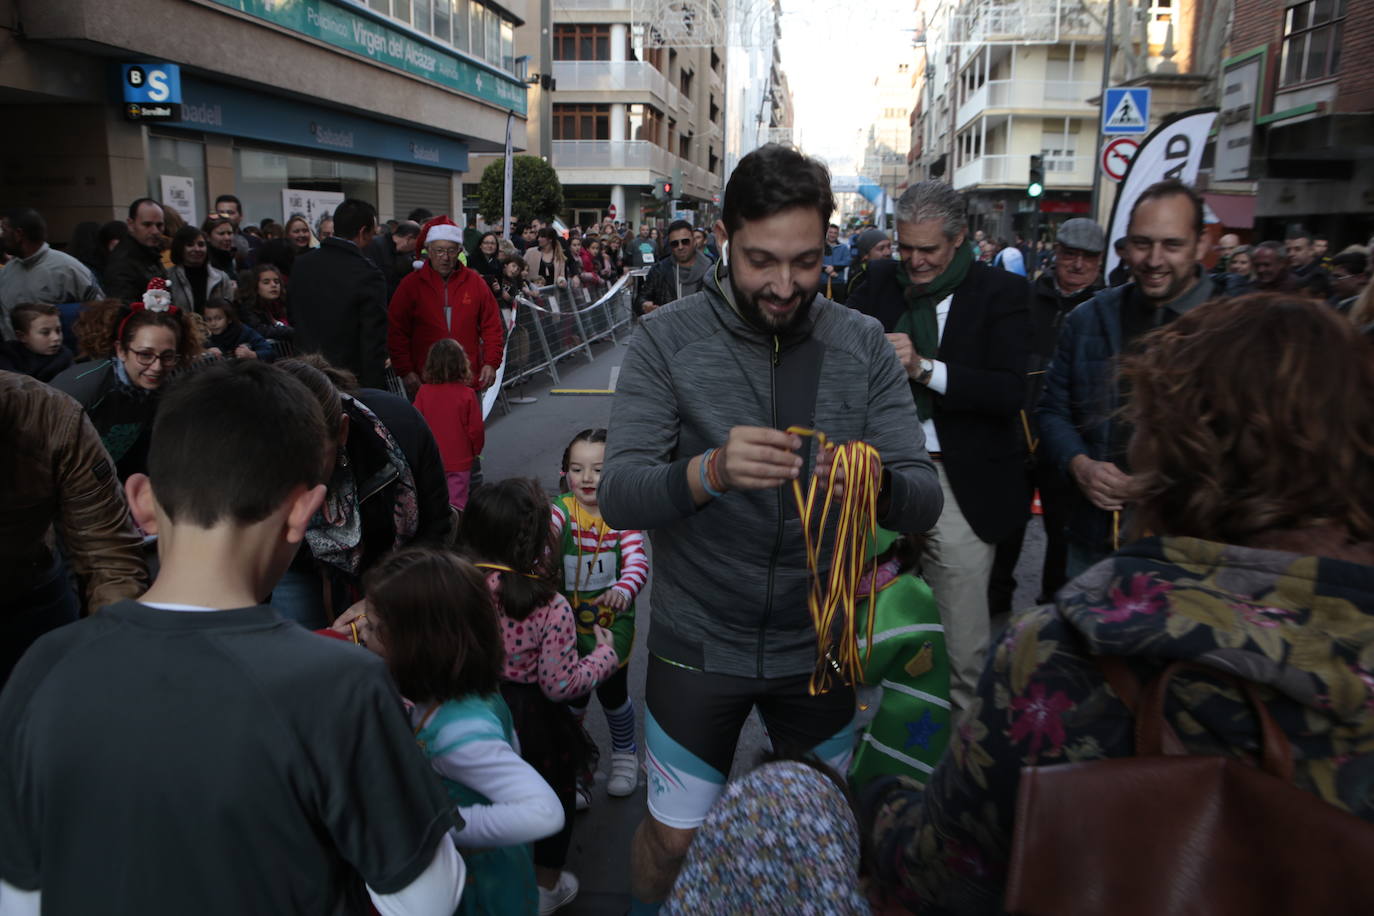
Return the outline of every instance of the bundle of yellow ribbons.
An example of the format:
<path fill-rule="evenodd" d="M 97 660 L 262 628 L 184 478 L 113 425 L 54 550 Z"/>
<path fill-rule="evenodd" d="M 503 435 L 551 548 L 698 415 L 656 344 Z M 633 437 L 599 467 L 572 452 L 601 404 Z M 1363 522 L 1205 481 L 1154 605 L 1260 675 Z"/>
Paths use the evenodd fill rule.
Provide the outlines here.
<path fill-rule="evenodd" d="M 818 661 L 809 686 L 813 696 L 830 690 L 832 675 L 838 674 L 845 683 L 860 683 L 863 663 L 855 618 L 857 603 L 866 596 L 871 602 L 875 594 L 876 558 L 866 558 L 867 547 L 877 528 L 877 508 L 881 479 L 881 462 L 876 448 L 858 441 L 834 445 L 820 432 L 792 426 L 786 432 L 816 438 L 818 454 L 833 450 L 830 478 L 823 483 L 813 474 L 805 496 L 799 480 L 793 480 L 793 490 L 803 528 L 811 584 L 807 604 L 818 637 Z M 838 513 L 828 581 L 822 581 L 820 559 L 824 536 L 832 508 Z M 843 481 L 843 491 L 837 502 L 832 483 L 838 473 Z M 866 571 L 870 572 L 868 593 L 861 596 L 858 592 Z M 873 618 L 869 614 L 865 645 L 871 646 Z"/>

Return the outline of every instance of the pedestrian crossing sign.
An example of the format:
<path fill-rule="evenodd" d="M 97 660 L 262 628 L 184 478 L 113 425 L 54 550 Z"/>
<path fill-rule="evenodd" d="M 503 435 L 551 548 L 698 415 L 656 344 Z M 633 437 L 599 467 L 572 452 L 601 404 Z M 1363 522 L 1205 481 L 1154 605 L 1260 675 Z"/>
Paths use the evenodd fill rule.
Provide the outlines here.
<path fill-rule="evenodd" d="M 1150 89 L 1146 87 L 1110 88 L 1106 90 L 1104 100 L 1102 130 L 1103 134 L 1146 134 L 1149 125 Z"/>

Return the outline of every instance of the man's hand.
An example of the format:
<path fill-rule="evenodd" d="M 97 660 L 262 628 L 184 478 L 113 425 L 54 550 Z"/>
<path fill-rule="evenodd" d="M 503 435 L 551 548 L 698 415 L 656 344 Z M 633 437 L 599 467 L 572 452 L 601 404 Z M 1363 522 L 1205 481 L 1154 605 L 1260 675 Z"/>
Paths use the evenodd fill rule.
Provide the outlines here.
<path fill-rule="evenodd" d="M 802 466 L 802 460 L 796 453 L 802 443 L 798 436 L 771 428 L 742 426 L 735 426 L 730 432 L 716 465 L 722 483 L 729 489 L 767 489 L 776 487 L 797 477 Z"/>
<path fill-rule="evenodd" d="M 211 347 L 206 350 L 205 353 L 210 356 L 218 358 L 223 356 L 222 352 L 219 348 L 215 347 Z"/>
<path fill-rule="evenodd" d="M 235 357 L 242 359 L 257 359 L 257 353 L 245 344 L 239 344 L 236 348 L 234 352 Z"/>
<path fill-rule="evenodd" d="M 480 370 L 478 381 L 478 389 L 485 390 L 493 384 L 496 374 L 496 368 L 489 365 L 483 365 Z"/>
<path fill-rule="evenodd" d="M 909 378 L 916 378 L 920 373 L 919 361 L 922 355 L 917 352 L 909 336 L 904 333 L 889 333 L 885 335 L 887 339 L 893 346 L 897 356 Z"/>
<path fill-rule="evenodd" d="M 642 303 L 641 310 L 643 314 L 647 314 L 657 309 L 658 305 L 651 301 L 646 301 Z"/>
<path fill-rule="evenodd" d="M 826 265 L 822 268 L 825 275 L 833 277 L 836 273 L 834 266 L 830 265 Z"/>
<path fill-rule="evenodd" d="M 822 494 L 827 483 L 829 483 L 835 499 L 843 498 L 844 492 L 845 476 L 844 469 L 835 467 L 834 460 L 836 449 L 835 444 L 830 444 L 827 448 L 819 450 L 814 467 L 814 475 L 822 485 Z M 881 461 L 875 457 L 871 459 L 872 473 L 876 474 L 881 472 Z"/>
<path fill-rule="evenodd" d="M 1071 461 L 1069 469 L 1080 489 L 1093 505 L 1104 511 L 1121 511 L 1132 496 L 1133 478 L 1123 472 L 1114 463 L 1096 461 L 1081 453 Z"/>
<path fill-rule="evenodd" d="M 421 384 L 421 380 L 417 374 L 412 371 L 403 376 L 402 381 L 405 389 L 409 397 L 413 400 Z"/>

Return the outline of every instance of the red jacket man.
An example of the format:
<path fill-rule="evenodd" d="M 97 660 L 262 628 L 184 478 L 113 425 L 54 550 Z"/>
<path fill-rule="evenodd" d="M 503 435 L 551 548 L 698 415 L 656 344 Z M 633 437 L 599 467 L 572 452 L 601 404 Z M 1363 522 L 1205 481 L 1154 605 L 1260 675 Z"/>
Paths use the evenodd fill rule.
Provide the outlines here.
<path fill-rule="evenodd" d="M 444 215 L 424 224 L 416 248 L 426 250 L 427 262 L 402 280 L 390 302 L 388 345 L 394 371 L 402 378 L 413 397 L 430 347 L 441 338 L 454 338 L 463 347 L 474 370 L 474 386 L 480 390 L 490 387 L 503 357 L 503 330 L 498 307 L 488 285 L 477 272 L 462 265 L 457 256 L 461 251 L 461 230 Z"/>

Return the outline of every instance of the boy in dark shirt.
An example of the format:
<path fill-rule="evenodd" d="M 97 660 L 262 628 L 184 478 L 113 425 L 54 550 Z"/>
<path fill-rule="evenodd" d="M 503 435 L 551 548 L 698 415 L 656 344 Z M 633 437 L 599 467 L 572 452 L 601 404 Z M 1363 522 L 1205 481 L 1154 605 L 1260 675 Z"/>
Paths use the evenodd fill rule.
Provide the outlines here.
<path fill-rule="evenodd" d="M 73 354 L 64 344 L 59 310 L 56 306 L 47 304 L 20 304 L 11 311 L 11 320 L 17 339 L 0 343 L 0 369 L 31 376 L 46 383 L 73 364 Z"/>
<path fill-rule="evenodd" d="M 318 403 L 297 379 L 254 359 L 197 369 L 167 392 L 154 427 L 148 475 L 134 474 L 126 485 L 132 513 L 144 530 L 158 535 L 161 571 L 139 601 L 124 601 L 44 636 L 24 655 L 0 697 L 0 898 L 17 912 L 180 914 L 335 914 L 367 911 L 362 885 L 381 913 L 449 916 L 457 905 L 464 867 L 446 832 L 456 823 L 451 804 L 414 740 L 382 660 L 358 647 L 314 636 L 259 603 L 282 575 L 324 497 L 325 427 Z"/>

